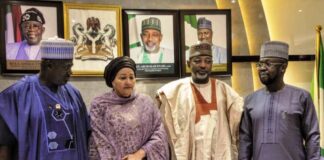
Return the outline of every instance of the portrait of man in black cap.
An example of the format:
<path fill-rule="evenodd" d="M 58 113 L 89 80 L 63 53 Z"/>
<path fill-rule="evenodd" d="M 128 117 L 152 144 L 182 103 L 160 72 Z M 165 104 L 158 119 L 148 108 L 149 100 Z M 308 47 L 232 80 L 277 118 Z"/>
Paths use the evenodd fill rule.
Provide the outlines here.
<path fill-rule="evenodd" d="M 137 47 L 130 50 L 130 57 L 137 63 L 144 63 L 148 64 L 153 63 L 174 63 L 174 51 L 168 48 L 161 46 L 161 41 L 163 40 L 163 36 L 161 28 L 161 20 L 158 18 L 154 17 L 150 17 L 143 20 L 142 19 L 141 26 L 141 32 L 140 36 L 141 38 L 142 46 Z"/>
<path fill-rule="evenodd" d="M 23 41 L 14 43 L 7 43 L 6 48 L 6 59 L 9 60 L 39 60 L 41 59 L 39 51 L 40 47 L 40 41 L 41 41 L 43 37 L 43 33 L 45 32 L 45 26 L 44 28 L 45 20 L 43 14 L 37 8 L 31 7 L 33 8 L 29 8 L 21 15 L 19 24 L 21 35 Z"/>

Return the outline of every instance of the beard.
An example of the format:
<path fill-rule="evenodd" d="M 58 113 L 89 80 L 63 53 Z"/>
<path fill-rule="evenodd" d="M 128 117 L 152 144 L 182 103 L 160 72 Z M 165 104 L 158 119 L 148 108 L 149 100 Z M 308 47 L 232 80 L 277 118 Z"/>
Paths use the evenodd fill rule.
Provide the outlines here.
<path fill-rule="evenodd" d="M 259 78 L 262 83 L 263 84 L 265 85 L 269 85 L 275 82 L 276 81 L 276 77 L 272 77 L 268 74 L 264 73 L 260 73 L 259 76 Z"/>
<path fill-rule="evenodd" d="M 159 47 L 155 44 L 148 44 L 150 45 L 144 44 L 145 50 L 149 53 L 156 53 L 158 51 Z"/>
<path fill-rule="evenodd" d="M 208 72 L 204 73 L 200 74 L 202 73 L 194 73 L 196 74 L 192 77 L 194 82 L 198 84 L 204 84 L 208 82 L 210 73 Z"/>

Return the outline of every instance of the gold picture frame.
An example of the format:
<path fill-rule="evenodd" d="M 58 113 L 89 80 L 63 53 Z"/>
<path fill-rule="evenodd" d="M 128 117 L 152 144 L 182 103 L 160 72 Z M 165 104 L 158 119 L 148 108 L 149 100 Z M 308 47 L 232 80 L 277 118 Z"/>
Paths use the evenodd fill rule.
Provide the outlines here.
<path fill-rule="evenodd" d="M 64 38 L 74 41 L 75 47 L 72 71 L 74 76 L 102 76 L 105 67 L 112 59 L 123 55 L 122 50 L 122 36 L 121 7 L 116 5 L 93 4 L 77 3 L 63 3 L 64 17 Z"/>

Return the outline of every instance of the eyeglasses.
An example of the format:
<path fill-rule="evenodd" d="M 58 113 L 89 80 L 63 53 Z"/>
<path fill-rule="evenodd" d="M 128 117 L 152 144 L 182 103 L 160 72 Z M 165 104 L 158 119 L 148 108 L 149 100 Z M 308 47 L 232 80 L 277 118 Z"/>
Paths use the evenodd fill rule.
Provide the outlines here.
<path fill-rule="evenodd" d="M 265 61 L 267 62 L 260 62 L 256 63 L 256 66 L 258 69 L 263 67 L 264 66 L 267 68 L 272 68 L 270 67 L 281 65 L 285 63 L 281 62 L 271 62 Z"/>

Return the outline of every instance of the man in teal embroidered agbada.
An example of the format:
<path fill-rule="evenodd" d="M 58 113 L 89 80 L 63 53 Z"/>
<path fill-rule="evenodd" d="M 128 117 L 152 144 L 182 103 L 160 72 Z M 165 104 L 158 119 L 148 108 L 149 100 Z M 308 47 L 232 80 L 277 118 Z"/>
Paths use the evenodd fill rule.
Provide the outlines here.
<path fill-rule="evenodd" d="M 131 50 L 131 52 L 130 57 L 137 63 L 144 63 L 148 64 L 153 63 L 174 63 L 174 54 L 172 50 L 165 48 L 160 46 L 163 36 L 161 32 L 161 23 L 160 19 L 153 17 L 151 17 L 146 19 L 142 20 L 141 31 L 142 29 L 141 34 L 140 34 L 143 46 L 138 47 Z"/>

